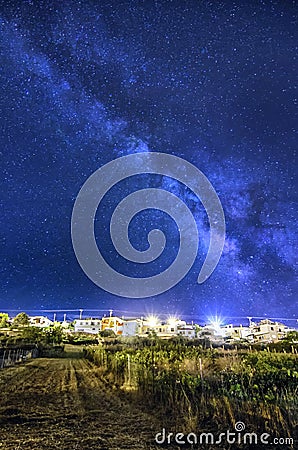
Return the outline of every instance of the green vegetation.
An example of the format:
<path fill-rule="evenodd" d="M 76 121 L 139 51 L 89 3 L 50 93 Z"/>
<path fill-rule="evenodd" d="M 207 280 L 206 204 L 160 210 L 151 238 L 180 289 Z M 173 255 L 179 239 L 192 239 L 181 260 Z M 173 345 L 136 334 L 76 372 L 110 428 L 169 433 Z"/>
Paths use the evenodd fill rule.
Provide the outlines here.
<path fill-rule="evenodd" d="M 24 312 L 21 312 L 14 318 L 13 323 L 14 326 L 28 326 L 30 322 L 29 320 L 29 316 Z"/>
<path fill-rule="evenodd" d="M 78 345 L 91 345 L 96 344 L 98 343 L 98 339 L 96 335 L 91 335 L 87 333 L 80 332 L 80 333 L 71 334 L 67 334 L 63 336 L 63 343 L 67 344 Z"/>
<path fill-rule="evenodd" d="M 0 313 L 0 328 L 5 328 L 9 327 L 9 323 L 8 321 L 9 317 L 7 313 Z"/>
<path fill-rule="evenodd" d="M 145 348 L 141 340 L 132 342 L 128 345 L 120 344 L 91 347 L 86 350 L 86 356 L 100 367 L 104 375 L 119 388 L 129 391 L 132 398 L 146 404 L 148 409 L 158 411 L 163 419 L 169 421 L 169 425 L 185 432 L 214 429 L 233 428 L 238 419 L 245 423 L 248 430 L 254 431 L 267 432 L 273 436 L 290 437 L 294 435 L 295 419 L 297 415 L 297 386 L 298 378 L 297 349 L 292 348 L 293 353 L 284 353 L 246 349 L 225 351 L 221 349 L 204 349 L 199 346 L 193 346 L 184 341 L 167 342 L 152 338 Z"/>
<path fill-rule="evenodd" d="M 288 333 L 287 332 L 286 338 L 283 340 L 286 342 L 294 343 L 298 343 L 298 331 L 292 331 Z"/>
<path fill-rule="evenodd" d="M 34 326 L 24 326 L 20 325 L 17 330 L 14 330 L 7 335 L 2 333 L 0 337 L 0 344 L 2 347 L 9 346 L 15 346 L 29 344 L 35 344 L 40 347 L 44 347 L 54 345 L 60 345 L 63 340 L 63 331 L 60 325 L 56 326 L 52 326 L 47 328 L 41 328 Z"/>
<path fill-rule="evenodd" d="M 99 335 L 104 338 L 116 338 L 116 335 L 114 331 L 110 329 L 106 329 L 104 330 L 99 332 Z"/>

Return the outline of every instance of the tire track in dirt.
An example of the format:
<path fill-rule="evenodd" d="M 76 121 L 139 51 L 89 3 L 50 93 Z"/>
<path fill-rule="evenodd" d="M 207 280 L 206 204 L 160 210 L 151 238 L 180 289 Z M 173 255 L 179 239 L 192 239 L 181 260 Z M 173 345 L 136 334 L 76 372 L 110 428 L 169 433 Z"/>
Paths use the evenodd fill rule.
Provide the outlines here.
<path fill-rule="evenodd" d="M 161 448 L 153 444 L 154 435 L 159 431 L 159 426 L 154 418 L 139 410 L 124 398 L 120 398 L 115 391 L 104 382 L 98 368 L 88 361 L 78 358 L 43 359 L 30 360 L 25 366 L 17 366 L 0 372 L 0 450 L 48 450 L 52 449 L 67 450 L 90 450 L 94 449 L 109 450 L 127 449 L 131 450 L 154 449 Z"/>

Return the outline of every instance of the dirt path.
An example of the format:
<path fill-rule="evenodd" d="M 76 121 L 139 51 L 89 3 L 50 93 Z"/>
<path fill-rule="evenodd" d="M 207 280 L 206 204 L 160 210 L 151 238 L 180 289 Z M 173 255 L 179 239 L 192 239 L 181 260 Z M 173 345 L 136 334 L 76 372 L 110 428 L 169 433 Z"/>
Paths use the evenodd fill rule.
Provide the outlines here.
<path fill-rule="evenodd" d="M 89 362 L 81 358 L 58 358 L 56 359 L 35 359 L 24 365 L 10 368 L 0 371 L 0 449 L 11 450 L 49 450 L 53 449 L 66 450 L 89 450 L 96 449 L 107 450 L 126 449 L 131 450 L 154 449 L 161 448 L 153 444 L 155 433 L 159 431 L 159 426 L 154 418 L 139 410 L 135 405 L 131 405 L 126 399 L 121 398 L 110 388 L 104 382 L 100 376 L 99 369 Z"/>

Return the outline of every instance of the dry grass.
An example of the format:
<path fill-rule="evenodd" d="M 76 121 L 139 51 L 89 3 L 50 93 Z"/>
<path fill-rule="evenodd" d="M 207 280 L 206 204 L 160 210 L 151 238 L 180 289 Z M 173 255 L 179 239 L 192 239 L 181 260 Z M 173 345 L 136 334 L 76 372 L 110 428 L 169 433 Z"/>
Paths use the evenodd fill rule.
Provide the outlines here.
<path fill-rule="evenodd" d="M 0 372 L 0 449 L 7 450 L 41 450 L 45 449 L 74 450 L 104 449 L 108 450 L 125 449 L 136 450 L 157 448 L 153 442 L 155 434 L 159 429 L 154 418 L 144 413 L 116 394 L 101 377 L 98 369 L 91 363 L 85 360 L 76 358 L 72 359 L 61 358 L 61 359 L 35 359 L 25 365 L 6 369 Z"/>

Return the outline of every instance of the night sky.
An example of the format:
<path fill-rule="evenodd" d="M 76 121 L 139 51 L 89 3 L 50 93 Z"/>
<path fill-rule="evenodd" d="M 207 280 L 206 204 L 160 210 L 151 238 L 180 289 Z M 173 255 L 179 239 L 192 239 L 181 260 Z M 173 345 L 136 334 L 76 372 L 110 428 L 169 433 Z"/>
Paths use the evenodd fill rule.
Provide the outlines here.
<path fill-rule="evenodd" d="M 294 319 L 297 315 L 297 286 L 295 268 L 297 249 L 297 193 L 295 128 L 297 124 L 295 83 L 297 79 L 297 3 L 290 1 L 185 1 L 181 0 L 97 1 L 1 1 L 0 13 L 1 141 L 1 253 L 0 310 L 77 309 L 115 309 L 129 313 L 150 312 L 177 313 L 187 318 L 202 318 L 217 314 L 227 318 L 262 316 Z M 116 255 L 109 237 L 109 221 L 114 208 L 124 196 L 143 187 L 163 188 L 177 194 L 187 205 L 196 219 L 200 236 L 198 257 L 188 275 L 172 289 L 154 298 L 140 299 L 119 298 L 102 290 L 90 281 L 79 266 L 72 247 L 70 227 L 72 209 L 78 192 L 86 180 L 97 168 L 120 156 L 147 151 L 168 153 L 184 158 L 199 168 L 212 183 L 222 203 L 226 220 L 226 243 L 220 262 L 208 281 L 200 285 L 196 281 L 208 248 L 209 230 L 207 216 L 201 204 L 189 189 L 173 179 L 156 175 L 141 175 L 126 180 L 113 188 L 98 210 L 95 229 L 98 244 L 106 257 L 118 271 L 140 277 L 161 271 L 173 261 L 179 245 L 177 227 L 166 214 L 151 209 L 136 216 L 130 226 L 131 243 L 139 250 L 147 249 L 147 232 L 154 228 L 161 228 L 167 236 L 168 244 L 162 256 L 151 265 L 130 265 Z"/>

